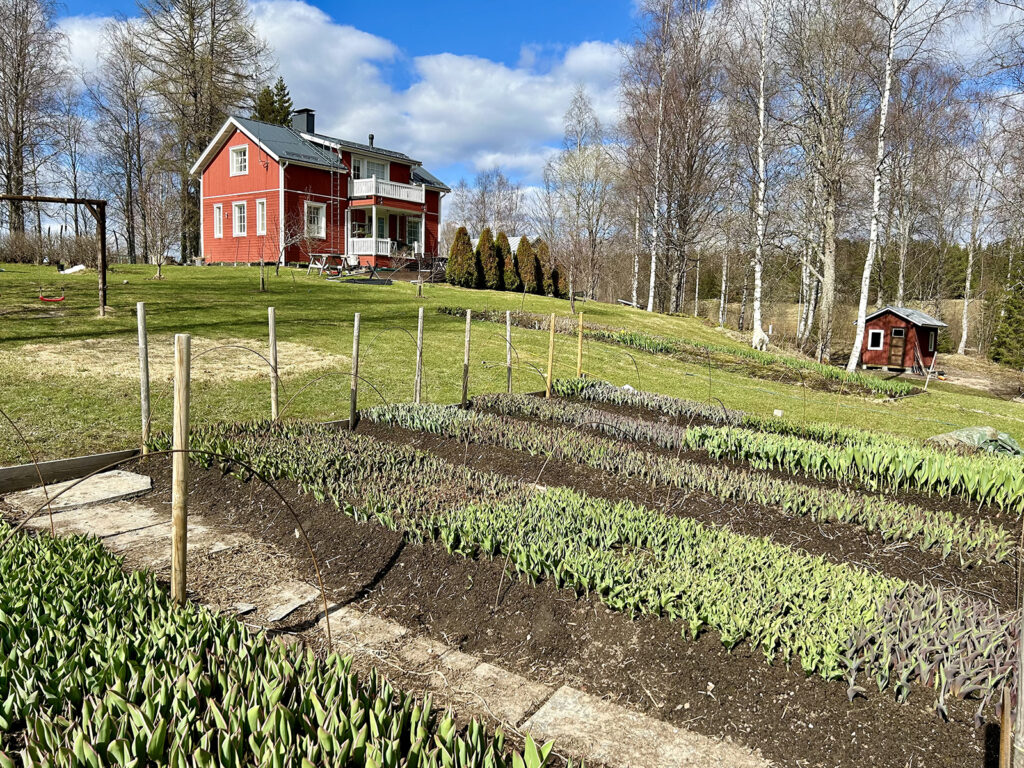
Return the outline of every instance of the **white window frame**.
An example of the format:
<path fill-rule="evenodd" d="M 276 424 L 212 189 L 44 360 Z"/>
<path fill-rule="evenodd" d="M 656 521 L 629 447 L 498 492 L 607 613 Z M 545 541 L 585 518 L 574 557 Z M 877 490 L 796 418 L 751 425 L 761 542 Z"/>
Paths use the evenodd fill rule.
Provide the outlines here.
<path fill-rule="evenodd" d="M 232 203 L 232 233 L 234 237 L 245 237 L 247 234 L 247 201 L 237 201 Z M 240 210 L 242 214 L 240 219 L 238 214 Z"/>
<path fill-rule="evenodd" d="M 937 331 L 936 329 L 929 330 L 928 349 L 929 352 L 934 352 L 936 347 Z"/>
<path fill-rule="evenodd" d="M 422 219 L 418 218 L 406 218 L 406 242 L 421 242 L 423 230 Z M 414 239 L 409 236 L 409 226 L 414 223 L 418 230 L 417 237 Z"/>
<path fill-rule="evenodd" d="M 243 145 L 230 146 L 229 153 L 229 168 L 230 176 L 235 176 L 248 175 L 248 145 Z M 245 166 L 244 170 L 238 170 L 236 160 L 237 156 L 243 158 Z"/>
<path fill-rule="evenodd" d="M 307 238 L 326 239 L 326 204 L 307 200 L 304 205 L 304 233 Z M 320 210 L 320 223 L 319 230 L 315 232 L 310 232 L 309 211 L 314 208 Z"/>
<path fill-rule="evenodd" d="M 891 338 L 906 338 L 906 328 L 900 327 L 896 327 L 891 329 Z"/>
<path fill-rule="evenodd" d="M 255 201 L 256 211 L 256 234 L 259 236 L 267 234 L 267 216 L 266 199 L 259 199 Z"/>
<path fill-rule="evenodd" d="M 373 176 L 369 171 L 366 165 L 371 162 L 378 164 L 383 168 L 383 174 L 375 176 L 379 180 L 386 181 L 390 181 L 390 161 L 382 160 L 364 157 L 353 157 L 352 162 L 353 166 L 352 171 L 354 179 L 367 179 Z"/>
<path fill-rule="evenodd" d="M 878 351 L 883 349 L 885 335 L 883 330 L 879 329 L 869 329 L 868 336 L 868 344 L 867 349 L 870 351 Z M 877 338 L 877 342 L 873 341 Z"/>
<path fill-rule="evenodd" d="M 389 239 L 390 225 L 390 214 L 378 212 L 377 219 L 377 230 L 375 234 L 376 239 Z"/>
<path fill-rule="evenodd" d="M 223 206 L 222 204 L 215 204 L 213 207 L 213 236 L 218 239 L 223 237 L 223 225 L 224 221 Z"/>

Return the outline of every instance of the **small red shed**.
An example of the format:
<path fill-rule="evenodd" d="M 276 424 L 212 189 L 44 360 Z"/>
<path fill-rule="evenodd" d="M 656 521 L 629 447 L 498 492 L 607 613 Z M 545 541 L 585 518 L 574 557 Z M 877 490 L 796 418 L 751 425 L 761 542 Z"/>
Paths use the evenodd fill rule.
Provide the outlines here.
<path fill-rule="evenodd" d="M 876 367 L 906 369 L 920 368 L 928 369 L 934 361 L 938 343 L 938 331 L 947 324 L 919 310 L 902 307 L 887 306 L 869 315 L 866 319 L 861 356 L 862 367 Z"/>

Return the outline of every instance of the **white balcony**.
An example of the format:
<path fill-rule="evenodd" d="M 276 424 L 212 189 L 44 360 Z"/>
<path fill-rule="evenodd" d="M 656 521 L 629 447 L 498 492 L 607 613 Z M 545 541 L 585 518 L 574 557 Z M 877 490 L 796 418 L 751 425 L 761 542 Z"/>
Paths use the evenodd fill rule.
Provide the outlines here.
<path fill-rule="evenodd" d="M 350 197 L 356 198 L 365 197 L 379 197 L 400 200 L 407 202 L 422 204 L 425 202 L 425 193 L 423 185 L 412 185 L 378 179 L 374 177 L 364 179 L 350 179 Z"/>

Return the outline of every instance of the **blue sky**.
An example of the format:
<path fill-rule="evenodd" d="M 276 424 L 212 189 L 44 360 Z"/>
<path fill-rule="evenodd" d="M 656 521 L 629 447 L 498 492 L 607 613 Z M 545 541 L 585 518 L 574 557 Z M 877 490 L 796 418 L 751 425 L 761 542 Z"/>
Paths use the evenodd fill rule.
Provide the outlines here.
<path fill-rule="evenodd" d="M 362 141 L 371 130 L 381 145 L 411 153 L 450 183 L 496 164 L 527 184 L 537 181 L 544 161 L 558 143 L 563 113 L 575 85 L 582 84 L 591 95 L 600 116 L 609 122 L 617 117 L 618 97 L 616 78 L 620 62 L 620 43 L 633 37 L 635 21 L 633 0 L 525 0 L 517 3 L 392 1 L 383 12 L 378 4 L 303 0 L 251 0 L 258 27 L 274 48 L 279 70 L 289 85 L 297 106 L 316 108 L 318 130 Z M 86 69 L 95 58 L 97 32 L 105 17 L 136 14 L 133 0 L 68 0 L 65 5 L 65 21 L 76 62 Z"/>

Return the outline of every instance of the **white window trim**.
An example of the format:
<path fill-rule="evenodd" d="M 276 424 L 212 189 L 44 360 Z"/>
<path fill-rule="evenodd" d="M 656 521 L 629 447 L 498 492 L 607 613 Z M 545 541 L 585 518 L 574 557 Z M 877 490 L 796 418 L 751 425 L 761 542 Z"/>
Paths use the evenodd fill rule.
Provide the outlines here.
<path fill-rule="evenodd" d="M 423 235 L 423 222 L 422 218 L 410 217 L 406 217 L 406 241 L 409 241 L 409 225 L 412 223 L 417 223 L 419 231 L 418 236 L 415 242 L 421 242 Z"/>
<path fill-rule="evenodd" d="M 870 351 L 878 351 L 883 349 L 885 335 L 883 330 L 877 329 L 869 329 L 868 344 L 867 349 Z M 872 341 L 876 338 L 878 339 L 877 344 Z"/>
<path fill-rule="evenodd" d="M 232 202 L 232 233 L 234 237 L 243 237 L 247 235 L 248 220 L 247 209 L 247 201 Z M 244 226 L 239 232 L 238 223 L 238 218 L 236 212 L 240 207 L 244 214 Z"/>
<path fill-rule="evenodd" d="M 256 219 L 256 233 L 258 236 L 267 234 L 267 212 L 266 199 L 259 199 L 255 201 Z"/>
<path fill-rule="evenodd" d="M 213 207 L 213 237 L 219 239 L 223 237 L 223 225 L 224 221 L 223 216 L 223 204 L 215 204 Z"/>
<path fill-rule="evenodd" d="M 307 238 L 326 239 L 326 204 L 306 200 L 304 204 L 304 233 Z M 310 207 L 315 207 L 321 209 L 320 228 L 318 232 L 311 233 L 309 230 L 309 218 L 308 214 Z"/>
<path fill-rule="evenodd" d="M 377 176 L 377 180 L 386 181 L 390 181 L 390 162 L 382 159 L 378 159 L 360 156 L 352 156 L 353 170 L 353 178 L 365 179 L 369 178 L 373 175 L 364 172 L 364 163 L 373 162 L 384 166 L 384 176 Z M 356 176 L 355 171 L 358 164 L 359 175 Z"/>
<path fill-rule="evenodd" d="M 897 328 L 892 328 L 891 333 L 892 338 L 906 338 L 906 329 L 901 327 L 895 327 Z M 899 331 L 899 334 L 896 332 Z"/>
<path fill-rule="evenodd" d="M 937 331 L 933 329 L 929 331 L 928 337 L 928 352 L 934 352 L 936 347 Z"/>
<path fill-rule="evenodd" d="M 237 145 L 229 147 L 229 172 L 230 176 L 235 176 L 248 175 L 248 170 L 249 166 L 248 159 L 248 152 L 249 146 L 245 144 L 241 145 Z M 235 166 L 235 154 L 237 150 L 245 150 L 246 166 L 246 171 L 236 171 Z"/>

